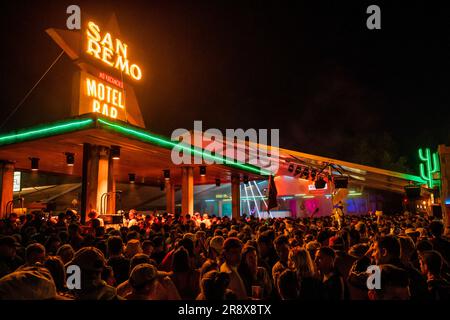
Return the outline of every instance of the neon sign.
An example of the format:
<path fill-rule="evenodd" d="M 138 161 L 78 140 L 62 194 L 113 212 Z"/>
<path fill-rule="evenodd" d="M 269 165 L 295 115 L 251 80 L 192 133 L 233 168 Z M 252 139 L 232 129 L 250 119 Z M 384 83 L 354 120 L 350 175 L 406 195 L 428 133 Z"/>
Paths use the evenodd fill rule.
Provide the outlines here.
<path fill-rule="evenodd" d="M 117 38 L 113 38 L 109 32 L 102 34 L 99 26 L 90 20 L 87 26 L 86 34 L 87 36 L 87 46 L 86 53 L 101 61 L 105 64 L 122 72 L 129 76 L 135 80 L 140 80 L 142 77 L 142 71 L 138 65 L 130 63 L 127 56 L 128 52 L 128 46 L 124 42 Z"/>
<path fill-rule="evenodd" d="M 435 181 L 435 174 L 439 174 L 440 169 L 439 164 L 438 154 L 436 153 L 431 154 L 430 149 L 425 147 L 425 154 L 421 147 L 418 151 L 420 160 L 425 163 L 420 163 L 420 174 L 422 179 L 426 181 L 429 188 L 433 188 L 435 185 L 439 185 L 439 181 Z"/>
<path fill-rule="evenodd" d="M 99 113 L 110 118 L 119 120 L 126 121 L 127 117 L 127 98 L 123 89 L 113 84 L 114 83 L 121 84 L 121 82 L 109 76 L 100 74 L 99 77 L 94 76 L 86 72 L 81 72 L 80 83 L 79 104 L 78 108 L 80 114 L 91 113 Z"/>

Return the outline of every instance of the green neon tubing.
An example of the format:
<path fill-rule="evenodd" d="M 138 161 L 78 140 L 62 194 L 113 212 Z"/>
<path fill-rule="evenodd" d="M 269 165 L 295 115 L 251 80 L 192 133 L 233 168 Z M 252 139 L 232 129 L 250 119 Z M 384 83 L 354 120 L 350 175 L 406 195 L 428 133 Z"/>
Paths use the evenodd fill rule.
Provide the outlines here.
<path fill-rule="evenodd" d="M 426 163 L 420 163 L 420 172 L 421 178 L 425 180 L 429 188 L 433 188 L 435 184 L 433 177 L 433 173 L 439 172 L 439 164 L 438 157 L 437 153 L 431 153 L 429 148 L 425 148 L 425 155 L 421 147 L 418 151 L 420 160 Z"/>
<path fill-rule="evenodd" d="M 6 136 L 0 136 L 0 144 L 6 144 L 24 140 L 37 138 L 44 137 L 49 134 L 56 133 L 56 134 L 61 133 L 67 132 L 72 130 L 81 128 L 93 122 L 93 119 L 84 119 L 86 120 L 73 121 L 57 125 L 50 126 L 44 127 L 40 129 L 33 129 L 26 131 L 18 133 L 5 135 Z"/>
<path fill-rule="evenodd" d="M 145 140 L 150 141 L 164 147 L 169 148 L 177 147 L 181 149 L 197 155 L 218 161 L 222 164 L 224 160 L 222 157 L 217 156 L 204 153 L 201 149 L 185 144 L 179 144 L 169 140 L 135 129 L 125 127 L 121 125 L 115 124 L 99 118 L 98 121 L 99 122 L 114 129 L 140 138 Z M 263 169 L 248 165 L 237 162 L 232 161 L 225 157 L 225 164 L 230 166 L 234 166 L 239 168 L 259 174 L 263 174 L 268 175 L 272 173 Z"/>

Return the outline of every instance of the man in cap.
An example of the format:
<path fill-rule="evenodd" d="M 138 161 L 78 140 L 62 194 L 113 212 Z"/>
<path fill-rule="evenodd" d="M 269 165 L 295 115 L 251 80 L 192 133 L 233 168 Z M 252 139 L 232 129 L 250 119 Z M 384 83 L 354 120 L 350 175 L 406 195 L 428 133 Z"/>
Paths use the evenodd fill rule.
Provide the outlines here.
<path fill-rule="evenodd" d="M 77 299 L 84 300 L 109 300 L 118 299 L 118 296 L 114 287 L 110 286 L 104 281 L 101 279 L 101 275 L 106 265 L 106 261 L 102 252 L 98 249 L 94 247 L 85 247 L 76 252 L 72 261 L 67 264 L 66 268 L 71 265 L 75 265 L 79 267 L 81 272 L 81 289 L 73 289 L 72 292 Z"/>
<path fill-rule="evenodd" d="M 13 272 L 0 279 L 0 299 L 9 300 L 40 300 L 63 299 L 62 297 L 58 296 L 55 284 L 49 270 L 43 267 L 35 266 L 31 267 L 26 267 L 18 271 Z"/>
<path fill-rule="evenodd" d="M 14 271 L 23 264 L 23 260 L 17 256 L 16 251 L 20 244 L 16 242 L 13 236 L 4 236 L 0 238 L 0 278 Z"/>
<path fill-rule="evenodd" d="M 221 256 L 223 248 L 224 238 L 221 236 L 214 236 L 209 242 L 209 244 L 207 256 L 207 260 L 203 264 L 200 270 L 200 277 L 201 277 L 208 272 L 214 270 L 218 271 L 220 266 L 223 262 L 222 256 Z"/>
<path fill-rule="evenodd" d="M 151 295 L 154 290 L 156 282 L 157 272 L 156 268 L 153 265 L 146 263 L 135 266 L 131 273 L 130 277 L 128 281 L 132 288 L 132 292 L 124 297 L 129 300 L 150 300 Z"/>

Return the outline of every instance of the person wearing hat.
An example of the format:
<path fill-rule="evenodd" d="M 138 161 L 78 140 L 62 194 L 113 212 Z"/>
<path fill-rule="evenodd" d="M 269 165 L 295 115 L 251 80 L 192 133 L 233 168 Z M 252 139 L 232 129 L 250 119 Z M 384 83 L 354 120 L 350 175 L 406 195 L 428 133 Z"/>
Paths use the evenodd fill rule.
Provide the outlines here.
<path fill-rule="evenodd" d="M 17 255 L 17 249 L 21 245 L 16 241 L 14 237 L 10 236 L 4 236 L 0 238 L 0 278 L 14 271 L 25 262 Z"/>
<path fill-rule="evenodd" d="M 132 239 L 127 242 L 127 243 L 124 254 L 126 258 L 130 259 L 135 255 L 139 253 L 142 253 L 142 250 L 141 245 L 139 240 L 135 239 Z"/>
<path fill-rule="evenodd" d="M 146 263 L 142 263 L 135 266 L 131 273 L 128 281 L 132 289 L 131 292 L 124 297 L 127 300 L 150 300 L 151 295 L 155 288 L 156 279 L 157 275 L 157 270 L 153 265 Z"/>
<path fill-rule="evenodd" d="M 49 270 L 43 267 L 35 266 L 30 267 L 26 267 L 18 271 L 13 272 L 5 276 L 0 279 L 0 299 L 5 300 L 42 300 L 65 299 L 58 295 L 56 287 L 51 274 Z"/>
<path fill-rule="evenodd" d="M 223 261 L 221 256 L 223 248 L 224 238 L 221 236 L 215 236 L 209 241 L 209 245 L 207 254 L 207 258 L 200 269 L 200 278 L 206 273 L 213 270 L 219 270 L 219 267 Z"/>
<path fill-rule="evenodd" d="M 75 265 L 79 267 L 81 272 L 81 289 L 72 289 L 71 292 L 78 300 L 113 300 L 119 298 L 114 287 L 110 286 L 101 278 L 102 272 L 106 265 L 106 261 L 102 252 L 98 249 L 94 247 L 84 247 L 76 252 L 73 259 L 66 265 L 66 269 L 71 265 Z"/>

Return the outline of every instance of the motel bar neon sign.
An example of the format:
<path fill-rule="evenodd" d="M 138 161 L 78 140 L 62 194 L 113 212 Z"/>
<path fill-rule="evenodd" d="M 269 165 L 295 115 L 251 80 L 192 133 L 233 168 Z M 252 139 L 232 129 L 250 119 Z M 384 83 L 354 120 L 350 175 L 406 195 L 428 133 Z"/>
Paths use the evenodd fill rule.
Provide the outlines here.
<path fill-rule="evenodd" d="M 91 112 L 101 113 L 112 118 L 116 119 L 118 115 L 118 109 L 125 110 L 125 104 L 122 91 L 121 91 L 90 76 L 86 76 L 85 80 L 86 88 L 86 92 L 87 96 L 92 98 L 91 103 Z"/>
<path fill-rule="evenodd" d="M 107 32 L 103 34 L 98 25 L 91 21 L 87 25 L 86 33 L 87 39 L 87 46 L 86 53 L 99 60 L 106 65 L 126 74 L 135 80 L 140 80 L 142 77 L 142 72 L 139 66 L 130 62 L 128 58 L 128 45 L 119 39 L 117 38 L 113 38 L 110 33 Z"/>

